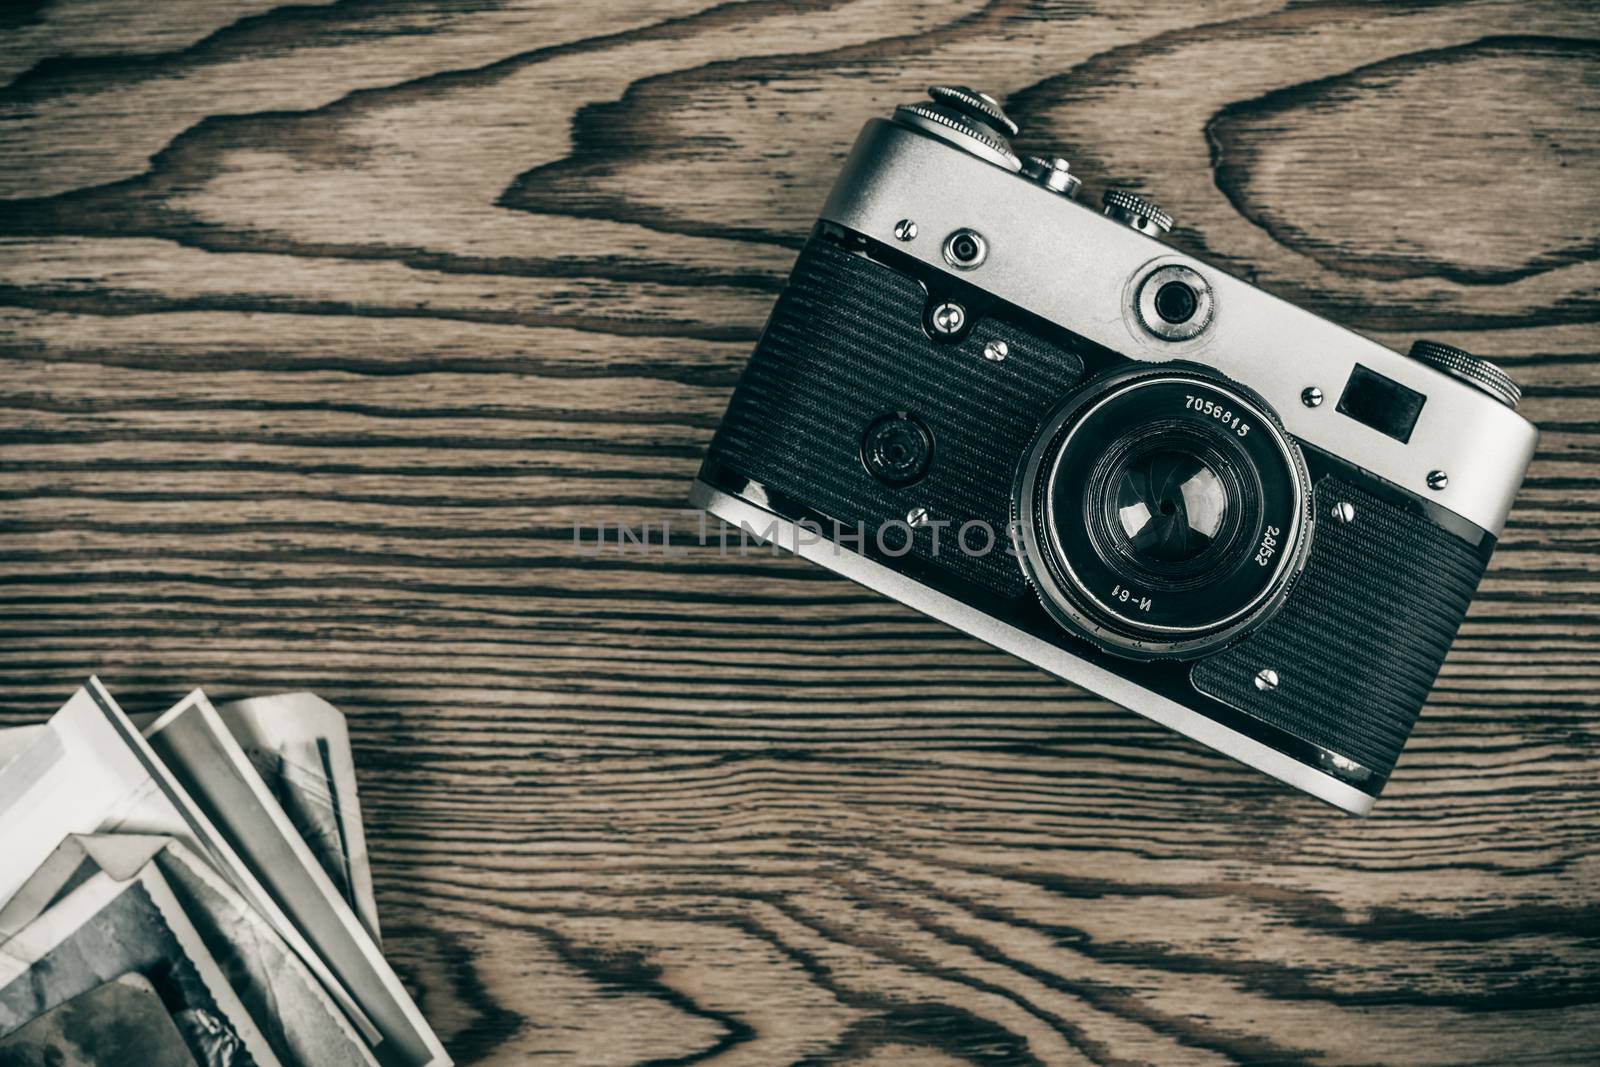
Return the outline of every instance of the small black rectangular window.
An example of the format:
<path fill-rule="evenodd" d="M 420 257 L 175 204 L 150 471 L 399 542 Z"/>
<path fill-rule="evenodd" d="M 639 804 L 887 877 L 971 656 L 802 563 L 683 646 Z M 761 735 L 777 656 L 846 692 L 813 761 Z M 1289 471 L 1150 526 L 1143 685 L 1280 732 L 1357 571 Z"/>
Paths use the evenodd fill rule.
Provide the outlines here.
<path fill-rule="evenodd" d="M 1378 431 L 1403 443 L 1408 441 L 1426 400 L 1424 395 L 1357 363 L 1349 378 L 1337 407 L 1338 411 Z"/>

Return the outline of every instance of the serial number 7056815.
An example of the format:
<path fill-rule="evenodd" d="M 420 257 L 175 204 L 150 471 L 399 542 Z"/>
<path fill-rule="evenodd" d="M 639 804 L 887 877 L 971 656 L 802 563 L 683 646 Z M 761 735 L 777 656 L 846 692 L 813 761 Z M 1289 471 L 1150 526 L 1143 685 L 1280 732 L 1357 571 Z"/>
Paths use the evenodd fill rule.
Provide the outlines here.
<path fill-rule="evenodd" d="M 1232 429 L 1241 437 L 1247 436 L 1250 427 L 1243 419 L 1221 404 L 1209 399 L 1185 395 L 1185 409 L 1192 409 L 1215 418 L 1224 425 Z"/>

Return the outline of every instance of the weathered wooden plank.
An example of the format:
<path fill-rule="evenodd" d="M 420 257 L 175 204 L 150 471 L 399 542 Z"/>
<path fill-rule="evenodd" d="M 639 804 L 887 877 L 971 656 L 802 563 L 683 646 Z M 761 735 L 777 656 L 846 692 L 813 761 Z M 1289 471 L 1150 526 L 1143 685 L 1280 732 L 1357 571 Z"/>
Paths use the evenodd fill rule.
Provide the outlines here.
<path fill-rule="evenodd" d="M 134 708 L 159 708 L 197 682 L 219 696 L 310 686 L 351 714 L 389 950 L 461 1061 L 491 1063 L 1589 1063 L 1600 1053 L 1595 738 L 1600 732 L 1600 336 L 1596 330 L 1596 9 L 1568 2 L 1470 4 L 705 2 L 196 4 L 79 0 L 0 13 L 0 427 L 0 723 L 41 719 L 92 669 Z M 1173 241 L 1402 350 L 1419 332 L 1495 356 L 1527 386 L 1523 409 L 1545 432 L 1528 483 L 1434 696 L 1374 817 L 1351 821 L 1123 711 L 796 560 L 698 545 L 682 497 L 751 342 L 860 121 L 950 79 L 989 86 L 1025 125 L 1024 148 L 1061 150 L 1090 183 L 1146 189 L 1180 217 Z M 654 526 L 657 552 L 585 556 L 572 530 L 599 521 Z"/>

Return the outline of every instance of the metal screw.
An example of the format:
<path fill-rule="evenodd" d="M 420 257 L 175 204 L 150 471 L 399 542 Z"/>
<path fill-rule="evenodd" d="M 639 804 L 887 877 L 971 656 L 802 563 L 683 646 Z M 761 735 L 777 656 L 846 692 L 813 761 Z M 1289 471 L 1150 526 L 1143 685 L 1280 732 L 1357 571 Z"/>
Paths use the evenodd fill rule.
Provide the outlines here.
<path fill-rule="evenodd" d="M 1339 501 L 1333 505 L 1331 511 L 1332 519 L 1341 524 L 1347 524 L 1353 522 L 1355 515 L 1355 508 L 1349 501 Z"/>
<path fill-rule="evenodd" d="M 1448 484 L 1448 476 L 1446 472 L 1442 470 L 1432 470 L 1427 476 L 1427 484 L 1430 489 L 1437 491 L 1445 489 Z"/>
<path fill-rule="evenodd" d="M 984 351 L 984 356 L 988 361 L 999 362 L 1004 361 L 1009 353 L 1008 344 L 1003 340 L 990 340 L 986 345 Z"/>
<path fill-rule="evenodd" d="M 933 328 L 938 332 L 945 335 L 950 335 L 959 332 L 965 323 L 965 310 L 960 304 L 953 302 L 943 302 L 935 308 L 931 317 Z"/>
<path fill-rule="evenodd" d="M 903 242 L 908 242 L 916 238 L 918 231 L 918 227 L 914 221 L 908 218 L 897 222 L 894 228 L 894 234 L 897 239 Z"/>
<path fill-rule="evenodd" d="M 914 527 L 919 527 L 925 524 L 929 521 L 930 515 L 928 508 L 924 506 L 917 506 L 909 510 L 906 515 L 905 520 L 908 525 Z"/>
<path fill-rule="evenodd" d="M 1277 688 L 1280 680 L 1276 671 L 1270 668 L 1264 668 L 1257 675 L 1255 679 L 1255 685 L 1258 690 L 1264 691 L 1270 691 Z"/>
<path fill-rule="evenodd" d="M 1322 404 L 1324 397 L 1322 392 L 1319 387 L 1312 386 L 1303 390 L 1301 397 L 1303 404 L 1310 408 L 1315 408 Z"/>

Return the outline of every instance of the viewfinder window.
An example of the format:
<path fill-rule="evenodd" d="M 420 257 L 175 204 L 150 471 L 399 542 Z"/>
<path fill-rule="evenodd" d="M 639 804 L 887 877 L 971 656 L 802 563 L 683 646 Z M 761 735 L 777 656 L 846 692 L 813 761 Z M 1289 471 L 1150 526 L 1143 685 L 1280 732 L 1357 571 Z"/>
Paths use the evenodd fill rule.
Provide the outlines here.
<path fill-rule="evenodd" d="M 1426 400 L 1424 395 L 1357 363 L 1349 378 L 1337 407 L 1338 411 L 1382 433 L 1403 443 L 1408 441 Z"/>

